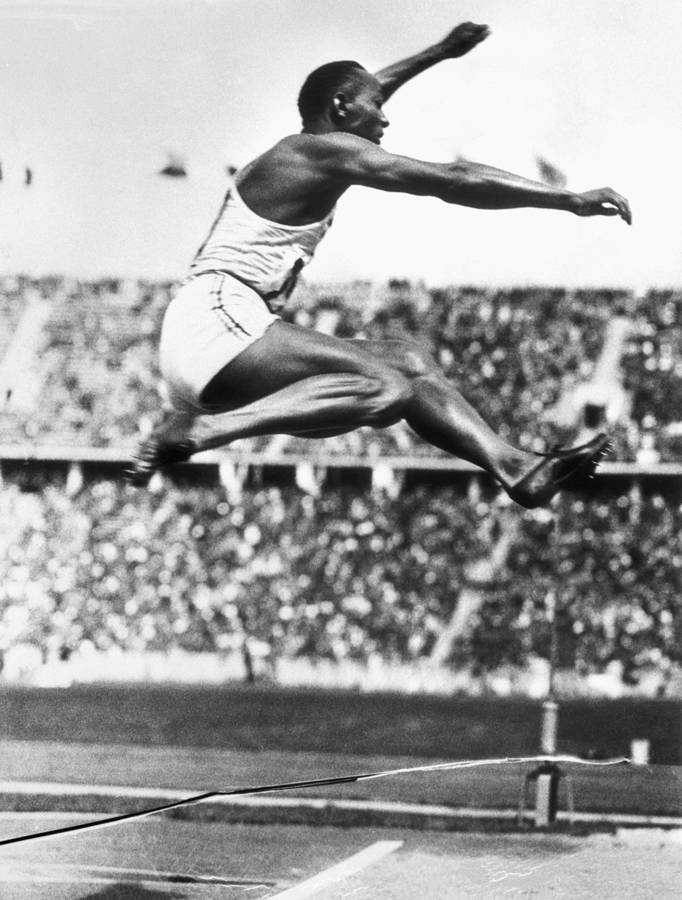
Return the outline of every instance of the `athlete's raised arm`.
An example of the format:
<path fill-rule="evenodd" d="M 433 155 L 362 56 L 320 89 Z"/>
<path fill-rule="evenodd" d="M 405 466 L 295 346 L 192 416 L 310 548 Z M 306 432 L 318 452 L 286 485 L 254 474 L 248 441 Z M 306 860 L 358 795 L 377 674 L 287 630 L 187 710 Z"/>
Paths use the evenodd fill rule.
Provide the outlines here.
<path fill-rule="evenodd" d="M 445 202 L 481 209 L 497 210 L 519 208 L 534 208 L 564 210 L 582 216 L 618 216 L 631 225 L 631 213 L 627 199 L 610 188 L 602 188 L 581 193 L 560 189 L 493 167 L 472 162 L 432 163 L 390 153 L 384 150 L 376 143 L 354 134 L 338 133 L 322 137 L 322 143 L 329 143 L 330 156 L 321 164 L 329 166 L 329 175 L 348 185 L 361 185 L 377 189 L 439 198 Z"/>
<path fill-rule="evenodd" d="M 420 52 L 412 56 L 386 67 L 374 74 L 381 86 L 384 102 L 388 99 L 395 91 L 409 80 L 441 61 L 464 56 L 490 34 L 489 26 L 466 22 L 457 26 L 440 41 Z"/>

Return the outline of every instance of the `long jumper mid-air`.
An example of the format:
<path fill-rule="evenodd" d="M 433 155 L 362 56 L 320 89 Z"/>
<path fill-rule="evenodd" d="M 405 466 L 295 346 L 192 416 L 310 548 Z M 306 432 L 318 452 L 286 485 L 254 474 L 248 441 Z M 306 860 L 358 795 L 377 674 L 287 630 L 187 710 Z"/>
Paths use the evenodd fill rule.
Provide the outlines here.
<path fill-rule="evenodd" d="M 487 26 L 466 22 L 453 29 L 441 42 L 372 74 L 355 61 L 330 62 L 310 73 L 297 98 L 303 129 L 287 136 L 237 172 L 214 224 L 191 265 L 189 276 L 175 295 L 165 315 L 160 342 L 161 367 L 174 410 L 141 446 L 128 474 L 132 482 L 143 486 L 157 469 L 242 438 L 282 433 L 311 438 L 334 436 L 366 425 L 382 429 L 403 419 L 424 440 L 489 472 L 516 503 L 528 508 L 546 505 L 559 490 L 581 485 L 610 447 L 603 433 L 581 446 L 540 455 L 508 444 L 480 416 L 417 345 L 408 342 L 340 339 L 283 321 L 276 313 L 294 289 L 296 278 L 331 225 L 336 202 L 351 185 L 438 198 L 448 203 L 490 210 L 533 207 L 585 216 L 619 216 L 629 224 L 632 218 L 627 200 L 608 187 L 577 194 L 475 162 L 433 163 L 390 153 L 379 146 L 388 123 L 382 105 L 407 81 L 440 61 L 465 55 L 490 34 Z"/>

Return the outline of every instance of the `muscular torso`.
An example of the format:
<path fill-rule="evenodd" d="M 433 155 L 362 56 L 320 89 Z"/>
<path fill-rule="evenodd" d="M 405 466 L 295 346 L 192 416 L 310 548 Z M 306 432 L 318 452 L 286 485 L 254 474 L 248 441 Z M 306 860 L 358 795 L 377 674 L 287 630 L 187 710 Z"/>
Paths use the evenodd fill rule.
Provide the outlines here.
<path fill-rule="evenodd" d="M 253 289 L 273 307 L 285 301 L 292 292 L 301 269 L 311 261 L 318 245 L 331 225 L 335 201 L 348 185 L 335 162 L 338 152 L 337 142 L 308 135 L 299 135 L 286 138 L 241 170 L 225 196 L 221 209 L 190 267 L 190 277 L 219 272 L 230 275 Z"/>
<path fill-rule="evenodd" d="M 236 181 L 241 197 L 249 208 L 265 219 L 287 225 L 305 225 L 322 220 L 331 212 L 348 185 L 333 177 L 324 161 L 328 156 L 319 152 L 318 137 L 314 135 L 300 134 L 287 137 L 240 170 Z"/>

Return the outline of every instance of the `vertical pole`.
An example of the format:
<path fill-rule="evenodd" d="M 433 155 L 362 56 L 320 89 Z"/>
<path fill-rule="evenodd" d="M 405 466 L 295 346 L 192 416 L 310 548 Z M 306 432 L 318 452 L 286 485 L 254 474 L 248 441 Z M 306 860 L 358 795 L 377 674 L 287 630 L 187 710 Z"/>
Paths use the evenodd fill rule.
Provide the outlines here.
<path fill-rule="evenodd" d="M 550 699 L 543 701 L 542 710 L 541 737 L 540 744 L 540 749 L 543 754 L 551 755 L 555 755 L 557 750 L 558 712 L 559 708 L 558 703 Z"/>
<path fill-rule="evenodd" d="M 547 599 L 547 613 L 550 635 L 550 640 L 548 664 L 549 664 L 547 698 L 554 699 L 555 693 L 555 681 L 558 658 L 558 636 L 556 616 L 557 596 L 557 591 L 552 591 Z"/>
<path fill-rule="evenodd" d="M 547 694 L 542 709 L 541 748 L 542 753 L 555 754 L 557 748 L 558 704 L 556 700 L 556 674 L 558 663 L 559 647 L 557 617 L 557 610 L 561 601 L 561 584 L 558 576 L 555 580 L 554 589 L 549 592 L 546 598 L 546 611 L 549 630 L 548 679 Z M 561 549 L 559 520 L 561 499 L 559 498 L 554 511 L 553 520 L 554 557 L 558 562 L 561 558 Z"/>
<path fill-rule="evenodd" d="M 536 803 L 534 823 L 535 827 L 548 827 L 552 821 L 551 808 L 552 780 L 554 776 L 550 773 L 543 774 L 538 775 L 536 783 Z"/>
<path fill-rule="evenodd" d="M 560 585 L 557 578 L 555 588 L 549 592 L 546 598 L 546 614 L 549 627 L 548 682 L 546 697 L 542 705 L 542 712 L 540 746 L 541 752 L 550 755 L 556 754 L 557 748 L 558 714 L 559 708 L 556 699 L 555 681 L 558 658 L 558 635 L 556 611 L 560 597 Z M 553 533 L 556 546 L 555 558 L 559 560 L 559 540 L 558 509 L 554 515 L 554 524 Z"/>
<path fill-rule="evenodd" d="M 540 745 L 541 752 L 553 757 L 557 751 L 557 739 L 559 706 L 555 698 L 555 680 L 558 657 L 558 636 L 556 610 L 560 597 L 560 585 L 557 578 L 555 589 L 549 592 L 546 598 L 546 609 L 550 635 L 549 654 L 548 662 L 549 666 L 547 694 L 542 706 Z M 561 772 L 555 763 L 542 764 L 537 774 L 535 804 L 535 827 L 547 827 L 555 821 L 558 804 L 558 789 Z M 559 513 L 558 508 L 554 514 L 554 523 L 555 559 L 560 559 L 559 523 L 558 519 Z"/>

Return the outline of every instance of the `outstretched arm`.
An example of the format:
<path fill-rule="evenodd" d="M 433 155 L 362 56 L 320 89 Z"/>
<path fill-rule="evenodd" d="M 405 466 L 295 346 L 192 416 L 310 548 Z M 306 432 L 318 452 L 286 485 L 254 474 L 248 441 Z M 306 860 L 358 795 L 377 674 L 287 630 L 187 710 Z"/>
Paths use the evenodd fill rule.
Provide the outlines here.
<path fill-rule="evenodd" d="M 490 34 L 488 26 L 466 22 L 457 26 L 441 41 L 410 57 L 384 68 L 375 74 L 381 85 L 385 101 L 400 87 L 415 76 L 443 60 L 463 56 Z"/>
<path fill-rule="evenodd" d="M 632 216 L 628 201 L 610 188 L 603 188 L 577 193 L 554 187 L 490 166 L 469 162 L 455 163 L 453 172 L 455 184 L 451 202 L 482 209 L 502 209 L 526 207 L 565 210 L 580 216 L 619 216 L 628 224 L 632 224 Z M 441 198 L 447 200 L 447 195 Z"/>
<path fill-rule="evenodd" d="M 581 193 L 560 189 L 497 168 L 468 161 L 449 163 L 433 163 L 389 153 L 370 141 L 350 134 L 337 133 L 316 139 L 321 152 L 320 168 L 344 189 L 351 185 L 361 185 L 377 189 L 438 198 L 446 202 L 475 208 L 496 210 L 520 208 L 536 208 L 568 211 L 580 216 L 618 216 L 631 225 L 631 211 L 627 200 L 610 188 L 602 188 Z"/>

